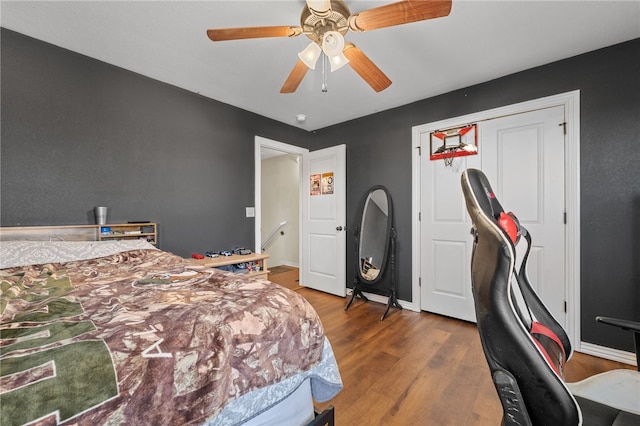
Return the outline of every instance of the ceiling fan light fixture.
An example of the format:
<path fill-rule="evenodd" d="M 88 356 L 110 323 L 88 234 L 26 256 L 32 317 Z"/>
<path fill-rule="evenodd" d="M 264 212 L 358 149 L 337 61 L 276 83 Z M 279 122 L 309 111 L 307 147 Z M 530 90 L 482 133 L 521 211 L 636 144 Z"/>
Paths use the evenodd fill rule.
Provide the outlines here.
<path fill-rule="evenodd" d="M 344 38 L 342 34 L 336 31 L 326 31 L 323 36 L 322 49 L 326 55 L 330 58 L 336 56 L 341 55 L 344 48 L 345 43 Z"/>
<path fill-rule="evenodd" d="M 331 73 L 346 65 L 349 61 L 343 53 L 345 43 L 343 35 L 339 32 L 335 31 L 326 31 L 323 36 L 323 40 L 322 49 L 329 59 L 331 69 Z"/>
<path fill-rule="evenodd" d="M 303 51 L 299 52 L 298 57 L 307 67 L 311 69 L 315 69 L 315 66 L 320 55 L 322 50 L 318 44 L 312 41 Z"/>
<path fill-rule="evenodd" d="M 341 68 L 345 65 L 349 63 L 349 61 L 343 53 L 338 54 L 340 55 L 334 55 L 336 56 L 329 57 L 331 72 L 333 72 Z"/>

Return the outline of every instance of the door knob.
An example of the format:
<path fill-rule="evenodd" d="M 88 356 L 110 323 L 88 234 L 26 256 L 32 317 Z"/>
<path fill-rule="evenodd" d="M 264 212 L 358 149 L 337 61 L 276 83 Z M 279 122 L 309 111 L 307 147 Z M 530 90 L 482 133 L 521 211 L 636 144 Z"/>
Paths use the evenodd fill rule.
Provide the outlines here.
<path fill-rule="evenodd" d="M 339 226 L 337 227 L 336 228 L 337 231 L 342 231 L 343 229 L 343 227 L 341 226 Z M 344 229 L 346 230 L 346 226 Z"/>

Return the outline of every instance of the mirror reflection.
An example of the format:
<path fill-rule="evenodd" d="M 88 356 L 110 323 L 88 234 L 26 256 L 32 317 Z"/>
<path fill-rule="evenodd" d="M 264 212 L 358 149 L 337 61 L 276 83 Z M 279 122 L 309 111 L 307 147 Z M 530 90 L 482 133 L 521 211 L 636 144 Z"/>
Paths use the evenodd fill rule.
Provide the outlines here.
<path fill-rule="evenodd" d="M 388 196 L 385 190 L 381 188 L 371 190 L 365 202 L 360 230 L 359 258 L 360 264 L 360 271 L 362 278 L 368 281 L 372 281 L 376 280 L 382 271 L 386 258 L 389 243 L 390 213 L 390 205 Z"/>

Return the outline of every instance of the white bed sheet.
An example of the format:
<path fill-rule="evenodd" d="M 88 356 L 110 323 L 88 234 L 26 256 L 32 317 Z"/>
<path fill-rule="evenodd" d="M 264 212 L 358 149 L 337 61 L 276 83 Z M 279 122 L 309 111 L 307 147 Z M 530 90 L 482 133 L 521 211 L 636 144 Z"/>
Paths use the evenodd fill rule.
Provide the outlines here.
<path fill-rule="evenodd" d="M 261 413 L 241 425 L 244 426 L 272 426 L 276 425 L 299 426 L 304 426 L 309 424 L 315 417 L 311 388 L 310 379 L 306 378 L 300 386 L 286 398 L 269 409 Z"/>
<path fill-rule="evenodd" d="M 207 422 L 205 426 L 226 426 L 251 425 L 250 419 L 256 418 L 256 425 L 267 424 L 288 424 L 270 419 L 271 423 L 261 423 L 266 416 L 259 418 L 261 414 L 271 410 L 271 415 L 275 415 L 282 419 L 292 415 L 285 412 L 286 408 L 304 413 L 308 410 L 297 403 L 287 405 L 278 403 L 286 400 L 289 396 L 295 393 L 305 381 L 309 379 L 312 398 L 319 402 L 324 402 L 330 400 L 342 389 L 343 385 L 333 350 L 327 338 L 325 337 L 321 362 L 310 370 L 299 373 L 281 382 L 248 393 L 233 401 L 224 408 L 221 413 Z"/>

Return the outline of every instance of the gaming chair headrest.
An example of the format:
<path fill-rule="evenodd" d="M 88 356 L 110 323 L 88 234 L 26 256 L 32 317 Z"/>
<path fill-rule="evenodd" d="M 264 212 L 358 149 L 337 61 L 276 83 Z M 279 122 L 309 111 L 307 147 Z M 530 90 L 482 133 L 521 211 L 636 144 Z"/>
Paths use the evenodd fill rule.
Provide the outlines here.
<path fill-rule="evenodd" d="M 512 212 L 506 213 L 494 193 L 488 180 L 482 171 L 475 169 L 468 169 L 463 172 L 462 178 L 463 182 L 466 180 L 467 186 L 471 188 L 472 194 L 475 201 L 475 206 L 468 206 L 471 210 L 476 209 L 475 214 L 479 213 L 478 208 L 486 215 L 493 218 L 510 239 L 515 246 L 517 244 L 521 235 L 521 227 L 519 221 Z"/>

